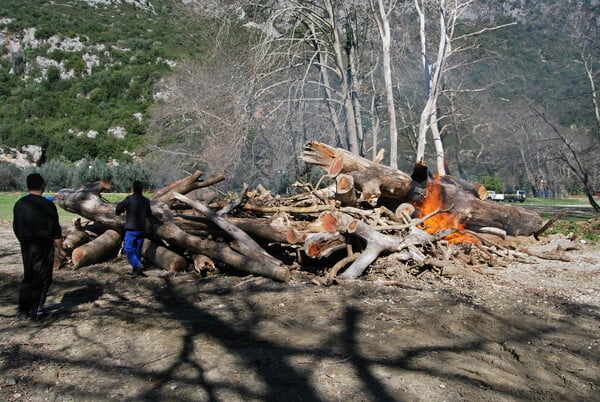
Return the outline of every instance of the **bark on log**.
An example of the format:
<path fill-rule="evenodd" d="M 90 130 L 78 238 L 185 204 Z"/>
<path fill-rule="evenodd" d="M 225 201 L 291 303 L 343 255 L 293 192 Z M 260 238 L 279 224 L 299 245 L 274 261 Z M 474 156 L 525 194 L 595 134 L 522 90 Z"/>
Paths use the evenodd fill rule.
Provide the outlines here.
<path fill-rule="evenodd" d="M 339 174 L 336 178 L 336 184 L 335 199 L 340 202 L 341 206 L 352 206 L 356 205 L 357 198 L 354 186 L 354 180 L 351 175 L 343 174 Z"/>
<path fill-rule="evenodd" d="M 77 219 L 73 222 L 73 226 L 67 230 L 63 230 L 63 234 L 66 234 L 63 240 L 63 247 L 67 253 L 84 244 L 90 241 L 91 239 L 89 235 L 83 228 L 81 224 L 81 219 Z"/>
<path fill-rule="evenodd" d="M 451 209 L 451 213 L 455 215 L 466 228 L 477 232 L 480 228 L 487 227 L 493 227 L 505 230 L 508 235 L 516 236 L 523 235 L 527 236 L 532 234 L 539 230 L 542 226 L 542 218 L 535 212 L 526 210 L 524 208 L 505 203 L 492 202 L 479 199 L 455 186 L 450 184 L 440 183 L 444 206 Z"/>
<path fill-rule="evenodd" d="M 306 162 L 322 166 L 333 178 L 341 173 L 353 176 L 355 187 L 368 195 L 379 196 L 380 199 L 411 202 L 419 208 L 430 194 L 429 186 L 434 180 L 427 180 L 427 174 L 412 175 L 427 182 L 427 191 L 406 173 L 382 166 L 338 148 L 334 148 L 317 142 L 310 142 L 305 145 L 302 157 Z M 510 235 L 530 235 L 536 233 L 542 226 L 541 218 L 538 213 L 508 204 L 487 202 L 481 199 L 484 192 L 484 187 L 475 183 L 469 184 L 468 182 L 447 176 L 437 182 L 442 194 L 442 204 L 435 207 L 442 209 L 452 208 L 450 212 L 468 229 L 476 231 L 482 227 L 496 227 L 504 230 Z M 421 166 L 421 171 L 427 167 Z M 431 211 L 426 211 L 423 215 Z"/>
<path fill-rule="evenodd" d="M 118 231 L 110 229 L 105 232 L 93 240 L 74 249 L 71 256 L 74 269 L 90 265 L 107 260 L 116 256 L 121 246 L 122 237 Z"/>
<path fill-rule="evenodd" d="M 104 190 L 96 186 L 90 185 L 76 190 L 72 189 L 61 189 L 56 193 L 54 198 L 57 205 L 65 210 L 79 215 L 90 220 L 103 224 L 110 228 L 117 230 L 122 230 L 125 219 L 125 215 L 116 216 L 115 212 L 116 204 L 106 202 L 100 197 L 100 193 Z"/>
<path fill-rule="evenodd" d="M 200 202 L 191 200 L 183 195 L 178 193 L 173 193 L 174 198 L 178 199 L 186 204 L 191 206 L 202 213 L 222 229 L 230 236 L 237 241 L 236 244 L 238 249 L 244 254 L 269 263 L 276 266 L 278 265 L 282 265 L 282 262 L 274 258 L 259 246 L 251 237 L 221 216 L 218 215 L 207 206 Z"/>
<path fill-rule="evenodd" d="M 487 196 L 487 189 L 481 184 L 476 182 L 472 182 L 450 176 L 445 176 L 441 178 L 442 183 L 454 185 L 464 190 L 473 195 L 477 198 L 481 200 L 485 200 Z"/>
<path fill-rule="evenodd" d="M 383 197 L 398 200 L 409 200 L 413 195 L 415 184 L 410 176 L 404 172 L 381 165 L 358 156 L 340 148 L 334 148 L 318 142 L 310 142 L 305 145 L 301 157 L 305 162 L 323 167 L 332 178 L 344 173 L 353 177 L 355 187 L 362 192 L 362 199 L 367 201 L 373 198 Z"/>
<path fill-rule="evenodd" d="M 239 270 L 273 279 L 278 281 L 285 282 L 289 281 L 290 277 L 290 271 L 285 266 L 269 264 L 241 254 L 233 249 L 226 243 L 213 241 L 190 235 L 179 228 L 172 222 L 166 221 L 157 226 L 156 233 L 160 238 L 170 243 L 175 244 L 182 248 L 192 251 L 199 254 L 204 254 L 218 261 L 220 261 L 234 268 Z"/>
<path fill-rule="evenodd" d="M 264 276 L 275 280 L 285 282 L 289 280 L 290 274 L 288 267 L 275 264 L 244 255 L 232 249 L 228 244 L 200 238 L 185 232 L 174 223 L 174 217 L 165 204 L 152 202 L 151 207 L 155 221 L 147 223 L 147 233 L 153 233 L 168 243 L 199 254 L 204 254 L 233 268 L 253 274 Z M 70 212 L 75 213 L 85 218 L 102 223 L 113 229 L 122 231 L 124 223 L 124 216 L 115 216 L 115 210 L 116 204 L 104 202 L 99 195 L 101 191 L 100 186 L 91 186 L 92 192 L 83 187 L 77 190 L 69 189 L 63 189 L 58 191 L 55 196 L 55 200 L 58 206 Z"/>
<path fill-rule="evenodd" d="M 172 194 L 175 193 L 186 194 L 194 190 L 212 185 L 224 180 L 224 176 L 220 175 L 216 175 L 204 180 L 200 180 L 204 172 L 197 170 L 191 175 L 174 182 L 167 186 L 157 191 L 152 198 L 152 201 L 157 202 L 161 202 L 170 207 L 172 206 L 174 201 Z"/>
<path fill-rule="evenodd" d="M 288 244 L 302 244 L 306 237 L 306 227 L 308 223 L 304 221 L 296 221 L 285 213 L 281 213 L 271 217 L 259 218 L 250 218 L 228 217 L 226 218 L 228 222 L 254 237 L 267 241 Z M 193 233 L 206 236 L 223 236 L 225 232 L 205 217 L 182 215 L 175 215 L 174 223 L 188 233 Z"/>
<path fill-rule="evenodd" d="M 185 271 L 188 264 L 184 257 L 149 239 L 145 239 L 142 248 L 142 256 L 151 264 L 171 272 L 180 272 Z"/>

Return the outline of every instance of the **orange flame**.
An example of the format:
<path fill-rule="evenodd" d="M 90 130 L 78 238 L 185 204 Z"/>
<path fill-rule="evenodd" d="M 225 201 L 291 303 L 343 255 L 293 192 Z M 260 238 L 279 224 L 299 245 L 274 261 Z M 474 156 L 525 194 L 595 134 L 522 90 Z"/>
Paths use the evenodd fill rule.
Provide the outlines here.
<path fill-rule="evenodd" d="M 422 227 L 427 233 L 434 234 L 443 230 L 452 229 L 455 231 L 442 238 L 450 243 L 480 243 L 479 239 L 469 234 L 464 232 L 465 228 L 464 224 L 461 222 L 457 216 L 449 212 L 440 212 L 424 221 Z M 443 188 L 437 177 L 432 181 L 428 181 L 426 189 L 426 195 L 421 203 L 415 205 L 418 211 L 418 217 L 421 218 L 437 210 L 444 210 L 449 209 L 444 200 Z"/>

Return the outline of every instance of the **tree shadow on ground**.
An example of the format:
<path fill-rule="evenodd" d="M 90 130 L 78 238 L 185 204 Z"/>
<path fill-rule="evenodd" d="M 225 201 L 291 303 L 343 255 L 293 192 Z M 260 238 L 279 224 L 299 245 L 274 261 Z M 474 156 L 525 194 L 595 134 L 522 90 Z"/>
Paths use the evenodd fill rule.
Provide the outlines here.
<path fill-rule="evenodd" d="M 45 311 L 52 315 L 63 314 L 70 313 L 76 306 L 91 303 L 97 300 L 103 293 L 102 285 L 95 281 L 90 281 L 90 282 L 74 289 L 65 292 L 62 297 L 60 302 L 52 304 L 48 304 L 45 308 Z"/>
<path fill-rule="evenodd" d="M 331 401 L 333 396 L 323 393 L 320 382 L 328 380 L 321 369 L 325 362 L 340 362 L 334 373 L 351 376 L 354 382 L 350 387 L 340 386 L 336 400 L 407 401 L 427 399 L 408 387 L 408 378 L 416 375 L 479 392 L 483 388 L 496 397 L 511 399 L 536 399 L 535 384 L 507 384 L 503 378 L 483 377 L 475 369 L 471 372 L 461 369 L 461 362 L 477 362 L 482 359 L 504 359 L 499 369 L 515 371 L 515 376 L 536 378 L 523 363 L 539 344 L 553 340 L 558 334 L 569 333 L 582 342 L 591 340 L 595 335 L 586 333 L 572 315 L 592 321 L 597 319 L 597 311 L 584 306 L 564 303 L 564 315 L 555 320 L 531 317 L 525 322 L 516 321 L 514 311 L 509 314 L 493 311 L 451 292 L 439 292 L 427 299 L 415 291 L 377 290 L 377 294 L 360 288 L 330 288 L 323 292 L 340 292 L 341 304 L 328 306 L 328 299 L 320 300 L 326 308 L 315 309 L 315 323 L 305 317 L 296 318 L 294 310 L 285 315 L 270 311 L 268 304 L 296 290 L 291 286 L 269 282 L 238 292 L 210 280 L 199 281 L 195 276 L 178 278 L 165 275 L 129 283 L 103 282 L 88 279 L 61 283 L 59 288 L 67 289 L 55 309 L 66 313 L 50 324 L 74 335 L 78 344 L 87 345 L 89 354 L 74 356 L 64 353 L 51 353 L 20 345 L 5 347 L 2 373 L 18 369 L 19 365 L 40 361 L 70 370 L 90 370 L 98 377 L 105 376 L 119 386 L 81 389 L 72 385 L 62 388 L 61 392 L 72 397 L 95 400 L 114 399 L 138 401 L 258 400 L 265 401 Z M 135 336 L 148 332 L 178 333 L 170 342 L 172 353 L 164 355 L 157 348 L 154 360 L 164 359 L 164 364 L 140 363 L 133 351 L 127 349 L 124 356 L 100 332 L 110 325 L 123 328 Z M 364 340 L 374 314 L 380 314 L 390 321 L 386 333 L 375 333 L 372 345 Z M 283 337 L 302 332 L 315 335 L 313 340 L 280 339 L 256 328 L 271 324 Z M 578 353 L 576 363 L 597 362 L 599 357 L 596 351 L 577 350 L 573 345 L 566 345 L 571 353 Z M 365 307 L 377 299 L 394 298 L 395 305 L 406 306 L 405 310 Z M 101 299 L 109 300 L 104 306 L 85 311 L 74 308 Z M 54 387 L 51 380 L 31 379 L 40 390 Z M 116 389 L 135 382 L 138 389 L 132 394 L 119 393 Z M 430 332 L 425 342 L 415 338 L 425 322 Z M 553 390 L 546 390 L 545 397 L 580 397 Z M 582 373 L 577 374 L 582 382 L 594 383 L 595 377 Z M 549 375 L 554 361 L 542 363 L 543 375 Z M 35 340 L 45 327 L 33 327 L 30 339 Z M 207 356 L 215 350 L 223 351 L 221 368 L 218 356 Z M 316 319 L 319 314 L 327 314 L 325 327 Z M 84 334 L 79 325 L 84 322 L 93 328 Z M 237 366 L 233 372 L 225 368 L 232 360 Z M 404 379 L 390 384 L 385 376 Z"/>

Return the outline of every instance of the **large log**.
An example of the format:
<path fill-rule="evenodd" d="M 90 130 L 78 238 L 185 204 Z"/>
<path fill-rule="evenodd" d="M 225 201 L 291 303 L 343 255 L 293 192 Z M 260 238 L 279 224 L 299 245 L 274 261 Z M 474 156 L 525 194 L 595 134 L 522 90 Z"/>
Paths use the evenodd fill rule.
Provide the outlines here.
<path fill-rule="evenodd" d="M 79 246 L 88 242 L 91 240 L 90 235 L 83 229 L 80 217 L 73 222 L 73 225 L 66 230 L 63 229 L 63 247 L 66 252 L 69 253 Z"/>
<path fill-rule="evenodd" d="M 222 262 L 233 268 L 253 274 L 259 275 L 283 282 L 287 282 L 290 278 L 290 271 L 285 266 L 270 264 L 244 255 L 235 250 L 226 243 L 214 241 L 190 235 L 182 230 L 172 222 L 166 221 L 157 227 L 156 233 L 159 237 L 169 243 L 175 244 L 182 248 L 192 251 L 198 254 L 203 254 L 208 256 L 215 260 Z"/>
<path fill-rule="evenodd" d="M 237 244 L 244 254 L 251 256 L 259 260 L 267 261 L 271 264 L 276 266 L 282 264 L 281 262 L 270 255 L 257 244 L 250 236 L 240 229 L 226 220 L 226 219 L 218 215 L 202 202 L 198 201 L 194 201 L 183 195 L 175 192 L 173 195 L 176 199 L 183 202 L 201 212 L 205 216 L 226 232 L 230 236 L 237 241 Z"/>
<path fill-rule="evenodd" d="M 450 213 L 467 229 L 477 231 L 485 227 L 492 227 L 503 229 L 509 235 L 517 236 L 522 235 L 528 236 L 537 232 L 543 225 L 541 217 L 535 212 L 509 204 L 488 201 L 482 200 L 454 185 L 449 183 L 430 182 L 427 187 L 425 200 L 431 195 L 436 198 L 440 198 L 441 204 L 432 206 L 427 210 L 422 210 L 422 204 L 417 204 L 417 208 L 421 207 L 421 215 L 427 214 L 435 208 L 448 208 Z"/>
<path fill-rule="evenodd" d="M 194 190 L 210 186 L 224 180 L 224 176 L 220 175 L 215 175 L 206 179 L 201 179 L 203 172 L 198 170 L 186 177 L 176 181 L 165 187 L 157 191 L 152 197 L 152 201 L 157 202 L 161 202 L 171 207 L 174 201 L 173 193 L 186 194 Z"/>
<path fill-rule="evenodd" d="M 118 231 L 110 229 L 105 232 L 93 240 L 74 249 L 71 256 L 74 269 L 75 268 L 79 268 L 107 260 L 116 256 L 120 248 L 122 237 Z"/>
<path fill-rule="evenodd" d="M 178 272 L 185 271 L 188 264 L 184 257 L 149 239 L 145 239 L 142 248 L 142 256 L 151 264 L 161 268 L 170 272 Z"/>
<path fill-rule="evenodd" d="M 508 204 L 492 203 L 482 200 L 486 188 L 476 183 L 471 183 L 447 176 L 440 179 L 429 178 L 425 166 L 417 166 L 412 175 L 378 164 L 339 148 L 335 148 L 316 142 L 309 142 L 304 147 L 302 158 L 308 163 L 315 164 L 324 168 L 330 176 L 335 177 L 340 174 L 352 175 L 355 188 L 363 192 L 361 198 L 366 200 L 370 197 L 378 197 L 381 204 L 388 205 L 390 200 L 397 205 L 401 202 L 409 202 L 422 209 L 432 201 L 432 197 L 440 197 L 439 203 L 426 210 L 420 210 L 420 216 L 424 216 L 434 209 L 450 209 L 449 213 L 465 228 L 477 231 L 480 227 L 496 227 L 504 230 L 510 235 L 532 235 L 542 227 L 541 217 L 535 212 Z"/>
<path fill-rule="evenodd" d="M 254 238 L 259 238 L 267 241 L 288 244 L 302 244 L 306 236 L 306 230 L 307 222 L 303 221 L 296 221 L 285 213 L 281 213 L 270 217 L 261 218 L 227 217 L 227 221 L 249 234 Z M 201 236 L 224 236 L 226 233 L 207 218 L 198 216 L 175 214 L 174 223 L 184 231 Z"/>
<path fill-rule="evenodd" d="M 340 148 L 334 148 L 327 145 L 314 141 L 306 144 L 301 156 L 304 161 L 310 164 L 315 164 L 324 168 L 329 176 L 334 178 L 341 174 L 350 175 L 354 181 L 354 185 L 362 194 L 362 199 L 366 201 L 381 197 L 398 200 L 409 200 L 413 195 L 415 184 L 410 175 L 398 170 L 373 162 Z"/>

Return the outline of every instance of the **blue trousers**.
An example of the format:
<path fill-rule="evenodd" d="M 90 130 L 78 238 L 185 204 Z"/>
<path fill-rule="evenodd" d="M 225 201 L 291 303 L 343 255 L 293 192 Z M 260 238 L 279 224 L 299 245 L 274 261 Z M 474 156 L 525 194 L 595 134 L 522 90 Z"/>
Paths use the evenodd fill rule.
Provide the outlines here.
<path fill-rule="evenodd" d="M 143 266 L 141 261 L 143 241 L 144 241 L 145 235 L 144 231 L 136 231 L 128 230 L 125 232 L 124 245 L 124 252 L 132 268 L 139 268 Z"/>

